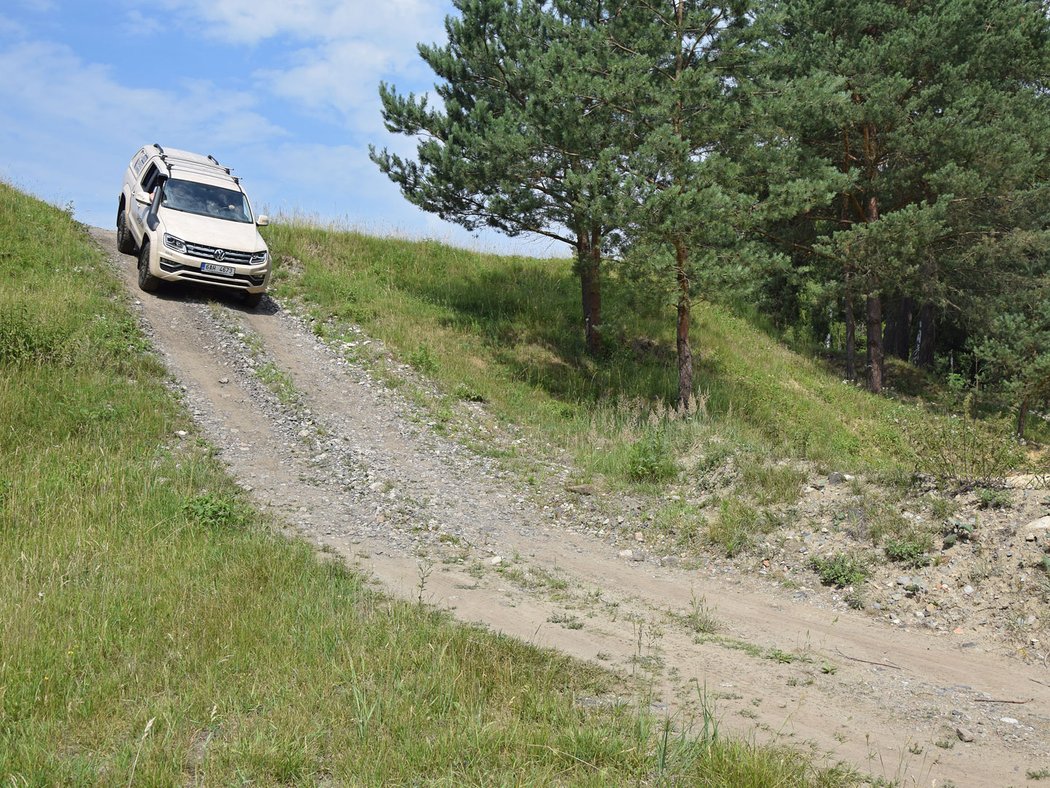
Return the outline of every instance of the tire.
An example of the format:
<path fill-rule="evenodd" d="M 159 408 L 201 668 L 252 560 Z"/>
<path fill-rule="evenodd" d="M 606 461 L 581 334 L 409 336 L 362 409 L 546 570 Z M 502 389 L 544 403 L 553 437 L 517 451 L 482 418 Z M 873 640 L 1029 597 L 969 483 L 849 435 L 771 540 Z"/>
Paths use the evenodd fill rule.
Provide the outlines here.
<path fill-rule="evenodd" d="M 243 294 L 243 302 L 245 306 L 251 309 L 257 308 L 261 303 L 264 293 L 246 293 Z"/>
<path fill-rule="evenodd" d="M 122 253 L 132 255 L 138 251 L 135 244 L 134 239 L 127 226 L 126 213 L 122 206 L 118 212 L 117 223 L 117 248 Z"/>
<path fill-rule="evenodd" d="M 149 268 L 150 244 L 147 242 L 142 245 L 138 262 L 138 284 L 141 290 L 145 292 L 154 293 L 158 291 L 161 284 L 161 280 L 150 273 Z"/>

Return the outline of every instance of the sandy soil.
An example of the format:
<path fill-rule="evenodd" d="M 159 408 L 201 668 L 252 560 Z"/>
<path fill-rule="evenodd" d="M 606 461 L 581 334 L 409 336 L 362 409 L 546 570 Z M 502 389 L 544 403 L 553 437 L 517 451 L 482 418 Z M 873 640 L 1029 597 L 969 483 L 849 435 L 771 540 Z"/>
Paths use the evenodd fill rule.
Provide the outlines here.
<path fill-rule="evenodd" d="M 831 762 L 845 760 L 864 772 L 908 785 L 996 786 L 1038 784 L 1026 775 L 1050 767 L 1050 668 L 1001 655 L 993 642 L 897 628 L 853 610 L 828 609 L 759 580 L 634 560 L 604 541 L 572 527 L 571 515 L 485 459 L 434 432 L 414 406 L 311 334 L 302 322 L 271 301 L 257 311 L 246 310 L 233 298 L 175 288 L 154 296 L 137 291 L 133 258 L 116 253 L 114 232 L 93 230 L 96 240 L 110 255 L 142 320 L 208 441 L 214 444 L 233 476 L 293 532 L 359 566 L 391 593 L 451 610 L 456 617 L 632 675 L 652 687 L 656 705 L 685 727 L 702 694 L 713 702 L 723 730 L 805 747 Z M 696 631 L 702 613 L 719 622 L 714 635 Z M 284 398 L 274 396 L 274 378 L 284 386 Z"/>

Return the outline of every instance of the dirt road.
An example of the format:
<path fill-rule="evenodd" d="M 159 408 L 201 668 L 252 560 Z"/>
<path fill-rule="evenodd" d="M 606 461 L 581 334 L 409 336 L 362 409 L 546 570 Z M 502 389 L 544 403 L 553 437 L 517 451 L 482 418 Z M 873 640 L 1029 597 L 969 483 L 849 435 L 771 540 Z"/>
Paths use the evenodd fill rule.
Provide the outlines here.
<path fill-rule="evenodd" d="M 976 642 L 961 643 L 947 634 L 894 630 L 859 613 L 824 610 L 774 587 L 636 560 L 566 524 L 566 510 L 553 508 L 490 461 L 435 433 L 419 410 L 312 334 L 303 323 L 274 304 L 249 312 L 234 299 L 177 289 L 154 297 L 137 291 L 133 258 L 116 253 L 114 233 L 95 229 L 94 236 L 112 258 L 150 336 L 182 390 L 204 436 L 215 445 L 234 477 L 293 531 L 369 571 L 391 593 L 452 610 L 457 617 L 651 681 L 657 702 L 683 726 L 701 694 L 714 703 L 723 730 L 813 748 L 818 755 L 906 785 L 996 786 L 1038 784 L 1026 775 L 1050 767 L 1050 670 L 999 656 Z M 704 632 L 708 616 L 719 623 L 714 634 Z"/>

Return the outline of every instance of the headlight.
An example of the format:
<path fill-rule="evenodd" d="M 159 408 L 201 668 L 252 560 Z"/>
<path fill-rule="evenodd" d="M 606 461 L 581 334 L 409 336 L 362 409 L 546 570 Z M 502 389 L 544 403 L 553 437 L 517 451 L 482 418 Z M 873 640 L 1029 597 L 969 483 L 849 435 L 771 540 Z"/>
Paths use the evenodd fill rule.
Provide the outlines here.
<path fill-rule="evenodd" d="M 163 240 L 164 245 L 169 248 L 181 253 L 186 253 L 186 245 L 184 241 L 168 233 L 164 233 Z"/>
<path fill-rule="evenodd" d="M 265 251 L 254 253 L 251 257 L 250 263 L 254 265 L 262 264 L 268 262 L 268 253 L 269 252 Z"/>

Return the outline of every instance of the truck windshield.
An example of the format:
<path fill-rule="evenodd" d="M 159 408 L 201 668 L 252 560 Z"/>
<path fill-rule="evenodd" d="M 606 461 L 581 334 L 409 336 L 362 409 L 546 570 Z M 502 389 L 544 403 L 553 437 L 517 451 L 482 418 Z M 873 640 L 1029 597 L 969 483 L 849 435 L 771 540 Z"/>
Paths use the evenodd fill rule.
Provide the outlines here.
<path fill-rule="evenodd" d="M 252 221 L 250 209 L 245 195 L 241 192 L 213 185 L 174 179 L 169 179 L 163 184 L 161 206 L 171 209 L 226 220 L 247 223 Z"/>

